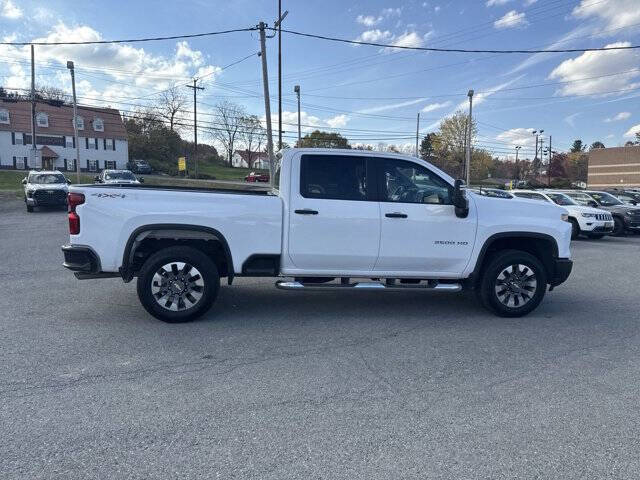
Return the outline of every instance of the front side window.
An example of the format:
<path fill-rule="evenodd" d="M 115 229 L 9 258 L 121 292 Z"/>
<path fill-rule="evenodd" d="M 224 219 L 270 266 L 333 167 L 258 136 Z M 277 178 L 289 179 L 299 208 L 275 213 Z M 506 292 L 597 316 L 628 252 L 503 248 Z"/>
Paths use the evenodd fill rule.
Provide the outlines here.
<path fill-rule="evenodd" d="M 39 127 L 48 127 L 48 115 L 45 113 L 41 112 L 36 115 L 36 120 L 38 128 Z"/>
<path fill-rule="evenodd" d="M 589 206 L 589 202 L 593 202 L 592 198 L 585 194 L 579 193 L 567 193 L 567 197 L 568 196 L 574 200 L 580 205 L 583 206 Z"/>
<path fill-rule="evenodd" d="M 622 205 L 622 202 L 616 198 L 614 196 L 604 192 L 594 192 L 589 195 L 594 198 L 600 205 L 605 206 L 611 206 Z"/>
<path fill-rule="evenodd" d="M 381 193 L 382 201 L 406 203 L 451 204 L 452 196 L 452 187 L 445 181 L 426 168 L 416 163 L 401 160 L 383 159 Z"/>
<path fill-rule="evenodd" d="M 576 205 L 576 202 L 575 202 L 569 197 L 563 194 L 559 193 L 547 193 L 548 197 L 555 203 L 562 206 L 567 206 Z"/>
<path fill-rule="evenodd" d="M 301 161 L 301 195 L 306 198 L 349 200 L 367 200 L 366 163 L 365 157 L 332 155 L 303 155 Z"/>

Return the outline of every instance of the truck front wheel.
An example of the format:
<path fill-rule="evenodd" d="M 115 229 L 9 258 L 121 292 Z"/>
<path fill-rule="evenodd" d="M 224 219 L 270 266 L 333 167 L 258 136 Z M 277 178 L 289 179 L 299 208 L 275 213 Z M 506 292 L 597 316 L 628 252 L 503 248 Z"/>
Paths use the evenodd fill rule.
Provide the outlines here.
<path fill-rule="evenodd" d="M 527 314 L 537 307 L 545 295 L 547 283 L 547 276 L 544 267 L 537 258 L 526 252 L 515 250 L 506 250 L 497 253 L 488 263 L 482 274 L 479 287 L 478 295 L 483 306 L 501 317 L 519 317 Z"/>
<path fill-rule="evenodd" d="M 176 246 L 163 249 L 150 256 L 145 262 L 139 274 L 137 282 L 137 290 L 138 296 L 144 308 L 153 316 L 168 323 L 178 323 L 190 321 L 204 314 L 211 306 L 217 296 L 220 284 L 220 278 L 215 263 L 205 254 L 194 248 L 183 246 Z"/>

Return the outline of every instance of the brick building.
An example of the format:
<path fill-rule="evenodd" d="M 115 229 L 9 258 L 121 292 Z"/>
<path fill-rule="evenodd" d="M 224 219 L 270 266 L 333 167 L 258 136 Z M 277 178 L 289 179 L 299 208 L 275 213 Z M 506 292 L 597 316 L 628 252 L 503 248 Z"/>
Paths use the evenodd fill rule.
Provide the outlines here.
<path fill-rule="evenodd" d="M 640 146 L 630 146 L 626 147 L 619 147 L 596 149 L 589 150 L 588 177 L 588 188 L 599 188 L 633 186 L 640 186 Z"/>

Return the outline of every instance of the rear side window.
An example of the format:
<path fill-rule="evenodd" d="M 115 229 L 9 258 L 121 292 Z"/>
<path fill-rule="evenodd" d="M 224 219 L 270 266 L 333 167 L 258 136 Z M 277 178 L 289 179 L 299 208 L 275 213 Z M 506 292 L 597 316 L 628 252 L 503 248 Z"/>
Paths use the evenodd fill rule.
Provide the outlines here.
<path fill-rule="evenodd" d="M 301 195 L 306 198 L 352 200 L 367 200 L 366 158 L 356 156 L 323 155 L 302 155 L 301 160 Z"/>

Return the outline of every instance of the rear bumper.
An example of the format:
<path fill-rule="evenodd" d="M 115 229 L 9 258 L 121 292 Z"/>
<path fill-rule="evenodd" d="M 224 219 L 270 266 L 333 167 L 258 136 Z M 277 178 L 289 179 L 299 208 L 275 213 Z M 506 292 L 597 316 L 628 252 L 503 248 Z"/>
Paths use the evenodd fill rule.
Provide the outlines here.
<path fill-rule="evenodd" d="M 559 258 L 554 260 L 554 271 L 549 283 L 554 287 L 566 281 L 570 274 L 572 270 L 573 263 L 572 260 L 565 258 Z"/>
<path fill-rule="evenodd" d="M 90 248 L 91 247 L 71 245 L 65 245 L 61 247 L 64 257 L 63 266 L 66 268 L 75 272 L 90 273 L 97 273 L 101 271 L 100 260 L 96 253 Z"/>

